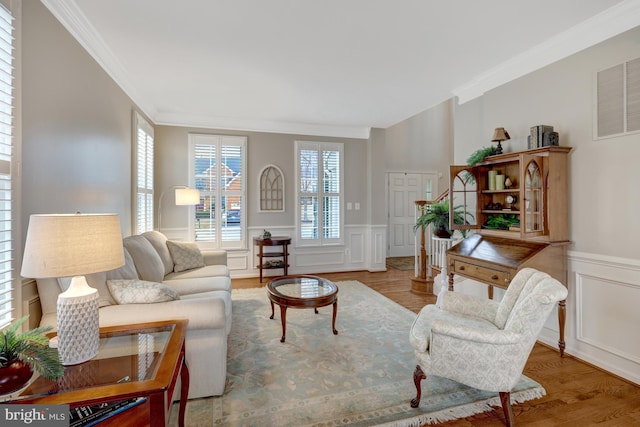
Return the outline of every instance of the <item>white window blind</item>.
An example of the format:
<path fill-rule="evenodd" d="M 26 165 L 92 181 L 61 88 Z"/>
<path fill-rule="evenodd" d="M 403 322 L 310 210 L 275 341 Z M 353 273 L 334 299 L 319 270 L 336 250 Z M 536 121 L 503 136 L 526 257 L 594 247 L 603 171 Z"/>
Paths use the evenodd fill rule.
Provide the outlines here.
<path fill-rule="evenodd" d="M 596 129 L 595 133 L 598 138 L 620 135 L 640 131 L 640 58 L 632 60 L 598 72 L 596 82 Z"/>
<path fill-rule="evenodd" d="M 296 184 L 297 198 L 296 217 L 298 245 L 314 245 L 339 244 L 343 243 L 343 217 L 342 213 L 343 201 L 343 143 L 325 143 L 296 141 L 296 169 L 297 173 Z"/>
<path fill-rule="evenodd" d="M 16 280 L 14 276 L 14 255 L 12 177 L 13 135 L 14 122 L 13 111 L 14 96 L 13 77 L 14 70 L 13 61 L 13 18 L 10 12 L 0 5 L 0 328 L 11 322 L 14 308 L 13 297 Z"/>
<path fill-rule="evenodd" d="M 136 135 L 135 160 L 135 180 L 136 204 L 134 221 L 136 234 L 153 230 L 154 214 L 154 206 L 153 202 L 154 190 L 154 175 L 153 171 L 154 155 L 154 135 L 152 127 L 139 113 L 135 112 Z"/>
<path fill-rule="evenodd" d="M 228 249 L 245 247 L 246 223 L 245 207 L 246 193 L 245 171 L 246 167 L 246 137 L 237 136 L 190 134 L 189 139 L 191 156 L 190 161 L 190 185 L 200 190 L 201 202 L 195 209 L 195 218 L 191 219 L 194 230 L 194 238 L 202 247 L 223 248 Z"/>

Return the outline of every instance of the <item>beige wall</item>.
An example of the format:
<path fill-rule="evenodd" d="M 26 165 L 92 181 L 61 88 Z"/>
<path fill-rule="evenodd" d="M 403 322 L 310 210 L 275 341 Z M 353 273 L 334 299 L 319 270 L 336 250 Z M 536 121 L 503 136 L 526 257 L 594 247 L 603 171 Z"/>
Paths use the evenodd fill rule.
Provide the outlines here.
<path fill-rule="evenodd" d="M 366 164 L 368 140 L 255 132 L 246 132 L 166 126 L 155 126 L 155 168 L 156 204 L 161 193 L 175 185 L 186 185 L 188 181 L 188 133 L 202 133 L 228 135 L 242 135 L 248 137 L 247 150 L 247 178 L 248 197 L 246 209 L 247 215 L 247 223 L 249 227 L 291 226 L 295 225 L 295 157 L 294 144 L 295 140 L 330 142 L 344 142 L 345 185 L 345 202 L 360 203 L 361 210 L 345 211 L 345 224 L 366 224 L 368 221 L 367 164 Z M 258 174 L 267 164 L 274 164 L 282 170 L 285 178 L 285 213 L 258 213 Z M 186 228 L 188 219 L 184 207 L 172 205 L 163 201 L 162 220 L 162 228 Z"/>
<path fill-rule="evenodd" d="M 531 126 L 541 124 L 552 125 L 560 136 L 560 144 L 574 147 L 570 157 L 570 189 L 568 194 L 570 218 L 570 236 L 573 243 L 568 249 L 581 252 L 640 260 L 640 226 L 637 219 L 640 211 L 640 176 L 637 172 L 640 155 L 640 134 L 597 140 L 593 139 L 593 87 L 594 75 L 597 71 L 640 56 L 640 27 L 637 28 L 493 90 L 480 98 L 456 107 L 455 118 L 455 162 L 465 164 L 467 156 L 480 147 L 489 145 L 493 129 L 499 126 L 505 127 L 513 139 L 505 144 L 507 151 L 526 149 L 526 137 Z"/>
<path fill-rule="evenodd" d="M 453 102 L 448 100 L 386 129 L 385 141 L 385 167 L 387 171 L 435 172 L 442 175 L 438 182 L 437 195 L 448 188 L 448 165 L 453 161 Z"/>
<path fill-rule="evenodd" d="M 123 233 L 131 234 L 131 130 L 133 102 L 124 93 L 39 1 L 23 1 L 22 90 L 22 172 L 22 210 L 23 232 L 25 234 L 29 215 L 36 213 L 111 212 L 120 214 Z"/>

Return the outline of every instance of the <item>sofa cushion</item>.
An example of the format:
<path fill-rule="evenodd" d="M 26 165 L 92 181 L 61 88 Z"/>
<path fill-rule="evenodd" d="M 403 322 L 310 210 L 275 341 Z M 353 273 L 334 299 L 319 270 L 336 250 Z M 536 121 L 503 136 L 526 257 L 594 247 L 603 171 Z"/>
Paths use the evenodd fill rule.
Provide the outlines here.
<path fill-rule="evenodd" d="M 230 328 L 230 317 L 227 316 L 230 297 L 229 293 L 210 292 L 184 297 L 178 300 L 151 304 L 136 304 L 114 305 L 106 307 L 100 309 L 100 327 L 158 321 L 170 319 L 189 319 L 188 330 L 205 329 L 223 329 Z"/>
<path fill-rule="evenodd" d="M 205 266 L 204 259 L 196 243 L 186 242 L 177 242 L 168 240 L 166 243 L 174 263 L 173 272 L 180 272 Z"/>
<path fill-rule="evenodd" d="M 115 301 L 119 304 L 124 304 L 141 303 L 146 304 L 170 301 L 180 299 L 178 292 L 169 286 L 160 283 L 137 280 L 107 280 L 107 285 Z"/>
<path fill-rule="evenodd" d="M 231 281 L 228 277 L 222 276 L 212 277 L 214 276 L 194 277 L 182 276 L 181 273 L 174 273 L 164 280 L 163 283 L 172 287 L 181 295 L 187 295 L 219 290 L 224 291 L 231 292 Z"/>
<path fill-rule="evenodd" d="M 167 237 L 163 234 L 157 231 L 149 231 L 142 234 L 152 245 L 157 252 L 161 259 L 163 263 L 164 267 L 164 274 L 166 275 L 174 270 L 174 262 L 170 252 L 167 246 Z"/>
<path fill-rule="evenodd" d="M 154 282 L 162 282 L 164 275 L 164 265 L 159 255 L 149 240 L 141 235 L 134 235 L 123 238 L 123 244 L 132 256 L 139 278 L 143 280 Z"/>
<path fill-rule="evenodd" d="M 106 272 L 106 280 L 113 279 L 128 279 L 132 280 L 139 279 L 133 259 L 127 249 L 123 248 L 125 263 L 124 265 L 116 269 Z"/>

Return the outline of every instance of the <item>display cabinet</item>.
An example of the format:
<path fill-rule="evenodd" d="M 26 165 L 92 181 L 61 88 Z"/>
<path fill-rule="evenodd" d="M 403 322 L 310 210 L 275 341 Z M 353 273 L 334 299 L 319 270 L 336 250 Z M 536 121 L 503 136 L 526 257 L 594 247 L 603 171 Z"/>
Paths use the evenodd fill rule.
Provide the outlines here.
<path fill-rule="evenodd" d="M 461 206 L 473 215 L 474 220 L 470 224 L 460 225 L 452 224 L 452 229 L 478 229 L 485 235 L 519 239 L 532 239 L 553 242 L 568 240 L 567 191 L 567 154 L 571 151 L 570 147 L 551 146 L 537 149 L 487 157 L 484 161 L 474 166 L 451 166 L 450 186 L 451 210 L 455 206 Z"/>
<path fill-rule="evenodd" d="M 566 285 L 567 281 L 567 247 L 569 243 L 568 222 L 568 157 L 571 147 L 550 146 L 537 149 L 491 156 L 474 166 L 450 166 L 450 209 L 460 206 L 474 218 L 464 225 L 451 224 L 452 229 L 470 229 L 476 231 L 447 252 L 447 263 L 449 270 L 449 289 L 453 290 L 454 278 L 456 274 L 488 284 L 488 294 L 492 299 L 494 286 L 506 289 L 514 276 L 521 268 L 532 267 L 544 271 Z M 565 301 L 561 301 L 558 312 L 560 329 L 559 349 L 562 355 L 564 350 Z"/>

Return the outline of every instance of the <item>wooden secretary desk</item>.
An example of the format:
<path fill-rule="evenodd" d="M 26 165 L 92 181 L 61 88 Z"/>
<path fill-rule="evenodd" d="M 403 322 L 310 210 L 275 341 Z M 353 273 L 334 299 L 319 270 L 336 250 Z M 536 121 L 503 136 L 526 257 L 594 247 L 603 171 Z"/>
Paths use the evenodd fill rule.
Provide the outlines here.
<path fill-rule="evenodd" d="M 471 223 L 463 226 L 451 224 L 452 229 L 472 229 L 476 231 L 447 251 L 447 263 L 449 274 L 449 290 L 453 291 L 455 274 L 487 284 L 489 298 L 493 298 L 493 286 L 506 289 L 514 276 L 521 268 L 532 267 L 546 272 L 567 286 L 567 247 L 569 243 L 567 198 L 568 194 L 568 157 L 571 147 L 551 146 L 529 150 L 486 157 L 482 162 L 474 166 L 451 166 L 449 196 L 451 200 L 450 209 L 460 206 L 474 217 Z M 565 349 L 564 332 L 566 313 L 566 301 L 561 301 L 558 306 L 559 336 L 559 349 L 562 357 Z"/>

